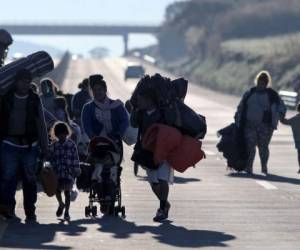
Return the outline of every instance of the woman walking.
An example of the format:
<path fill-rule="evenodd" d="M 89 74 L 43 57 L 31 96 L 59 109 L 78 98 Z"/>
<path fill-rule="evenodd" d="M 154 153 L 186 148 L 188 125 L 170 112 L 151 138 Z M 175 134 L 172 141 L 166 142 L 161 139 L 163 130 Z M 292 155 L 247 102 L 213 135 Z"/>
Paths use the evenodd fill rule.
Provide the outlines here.
<path fill-rule="evenodd" d="M 235 121 L 238 127 L 243 129 L 242 133 L 244 137 L 246 149 L 248 156 L 246 167 L 246 173 L 253 174 L 253 164 L 256 152 L 256 146 L 258 147 L 261 164 L 261 169 L 262 173 L 267 174 L 268 172 L 269 146 L 273 133 L 273 131 L 277 129 L 278 121 L 285 116 L 286 108 L 283 102 L 276 91 L 271 88 L 272 80 L 268 71 L 262 71 L 255 77 L 255 84 L 256 86 L 247 91 L 243 96 L 237 109 L 235 116 Z"/>

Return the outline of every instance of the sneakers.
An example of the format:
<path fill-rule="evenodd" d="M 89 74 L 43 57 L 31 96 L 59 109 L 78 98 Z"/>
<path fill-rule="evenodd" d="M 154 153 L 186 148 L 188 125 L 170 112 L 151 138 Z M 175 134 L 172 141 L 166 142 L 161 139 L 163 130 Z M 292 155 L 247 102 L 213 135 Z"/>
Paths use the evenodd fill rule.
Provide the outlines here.
<path fill-rule="evenodd" d="M 66 211 L 64 215 L 64 220 L 69 221 L 70 221 L 71 218 L 70 217 L 69 212 Z"/>
<path fill-rule="evenodd" d="M 266 175 L 268 174 L 268 172 L 267 167 L 262 167 L 262 168 L 261 172 Z"/>
<path fill-rule="evenodd" d="M 61 204 L 60 204 L 56 212 L 56 216 L 58 217 L 62 216 L 65 206 L 63 203 Z"/>
<path fill-rule="evenodd" d="M 168 216 L 166 212 L 167 211 L 161 210 L 163 209 L 158 209 L 156 215 L 153 219 L 153 221 L 158 222 L 160 222 L 168 218 Z"/>
<path fill-rule="evenodd" d="M 157 211 L 156 215 L 153 219 L 153 221 L 158 222 L 162 222 L 162 221 L 167 219 L 168 218 L 169 210 L 171 206 L 169 202 L 167 202 L 164 210 L 159 208 Z"/>

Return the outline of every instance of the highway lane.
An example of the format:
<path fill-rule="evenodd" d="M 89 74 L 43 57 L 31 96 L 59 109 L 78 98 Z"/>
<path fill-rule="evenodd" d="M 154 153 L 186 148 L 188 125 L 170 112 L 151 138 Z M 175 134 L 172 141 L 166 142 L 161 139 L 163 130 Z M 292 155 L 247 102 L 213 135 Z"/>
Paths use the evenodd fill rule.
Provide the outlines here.
<path fill-rule="evenodd" d="M 269 178 L 260 174 L 259 161 L 255 160 L 255 178 L 249 178 L 245 175 L 231 174 L 225 167 L 225 162 L 215 148 L 217 142 L 216 131 L 231 122 L 239 98 L 213 92 L 190 84 L 187 103 L 206 116 L 209 128 L 207 137 L 203 144 L 208 153 L 207 158 L 183 174 L 176 173 L 175 183 L 170 190 L 170 200 L 172 205 L 169 222 L 161 225 L 151 222 L 158 205 L 144 178 L 145 174 L 141 168 L 138 178 L 134 177 L 130 157 L 132 149 L 127 146 L 125 150 L 124 170 L 122 175 L 123 199 L 126 206 L 127 216 L 126 220 L 108 218 L 92 219 L 84 219 L 84 207 L 87 203 L 87 194 L 81 193 L 76 202 L 72 204 L 71 212 L 72 220 L 71 225 L 59 224 L 55 216 L 56 206 L 55 199 L 46 197 L 43 193 L 39 193 L 38 211 L 40 226 L 33 226 L 14 224 L 9 225 L 0 243 L 3 248 L 58 249 L 169 249 L 181 247 L 195 249 L 199 248 L 216 249 L 220 247 L 226 247 L 230 249 L 297 249 L 300 242 L 300 216 L 299 212 L 300 204 L 300 179 L 296 173 L 297 169 L 296 153 L 293 147 L 290 129 L 286 127 L 280 126 L 273 139 L 269 168 L 271 174 Z M 64 85 L 64 89 L 75 93 L 79 82 L 90 74 L 101 73 L 107 82 L 110 98 L 119 98 L 124 101 L 128 99 L 138 80 L 123 81 L 126 59 L 118 59 L 90 60 L 82 60 L 72 61 Z M 151 74 L 159 70 L 150 65 L 146 65 L 147 71 Z M 21 202 L 19 203 L 17 213 L 24 219 Z"/>

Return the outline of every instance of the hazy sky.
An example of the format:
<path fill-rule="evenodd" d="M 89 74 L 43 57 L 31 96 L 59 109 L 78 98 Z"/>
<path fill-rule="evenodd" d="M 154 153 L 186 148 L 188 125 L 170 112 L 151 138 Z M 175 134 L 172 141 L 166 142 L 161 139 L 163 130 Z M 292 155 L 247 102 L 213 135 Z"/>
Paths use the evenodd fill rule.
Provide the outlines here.
<path fill-rule="evenodd" d="M 0 0 L 1 8 L 0 23 L 61 23 L 63 24 L 82 23 L 117 24 L 158 24 L 162 22 L 164 18 L 164 14 L 166 6 L 175 0 L 109 0 L 105 1 L 101 0 Z M 85 53 L 90 49 L 96 46 L 105 46 L 110 49 L 112 55 L 118 55 L 122 53 L 123 48 L 122 39 L 119 37 L 86 37 L 66 37 L 16 36 L 15 40 L 19 39 L 32 41 L 38 43 L 49 44 L 62 49 L 69 49 L 75 52 L 81 52 Z M 153 36 L 135 35 L 130 37 L 130 47 L 143 46 L 156 42 Z"/>

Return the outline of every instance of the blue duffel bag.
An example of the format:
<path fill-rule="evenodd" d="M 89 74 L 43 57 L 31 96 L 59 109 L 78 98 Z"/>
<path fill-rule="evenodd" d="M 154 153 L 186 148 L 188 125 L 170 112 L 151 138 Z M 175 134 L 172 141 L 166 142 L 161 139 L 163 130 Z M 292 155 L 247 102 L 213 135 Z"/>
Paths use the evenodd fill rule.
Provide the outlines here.
<path fill-rule="evenodd" d="M 10 63 L 0 68 L 0 95 L 3 95 L 13 88 L 14 83 L 14 79 L 17 71 L 23 68 L 29 70 L 34 78 L 43 76 L 48 73 L 54 69 L 54 63 L 51 57 L 48 53 L 43 51 L 40 51 Z"/>

